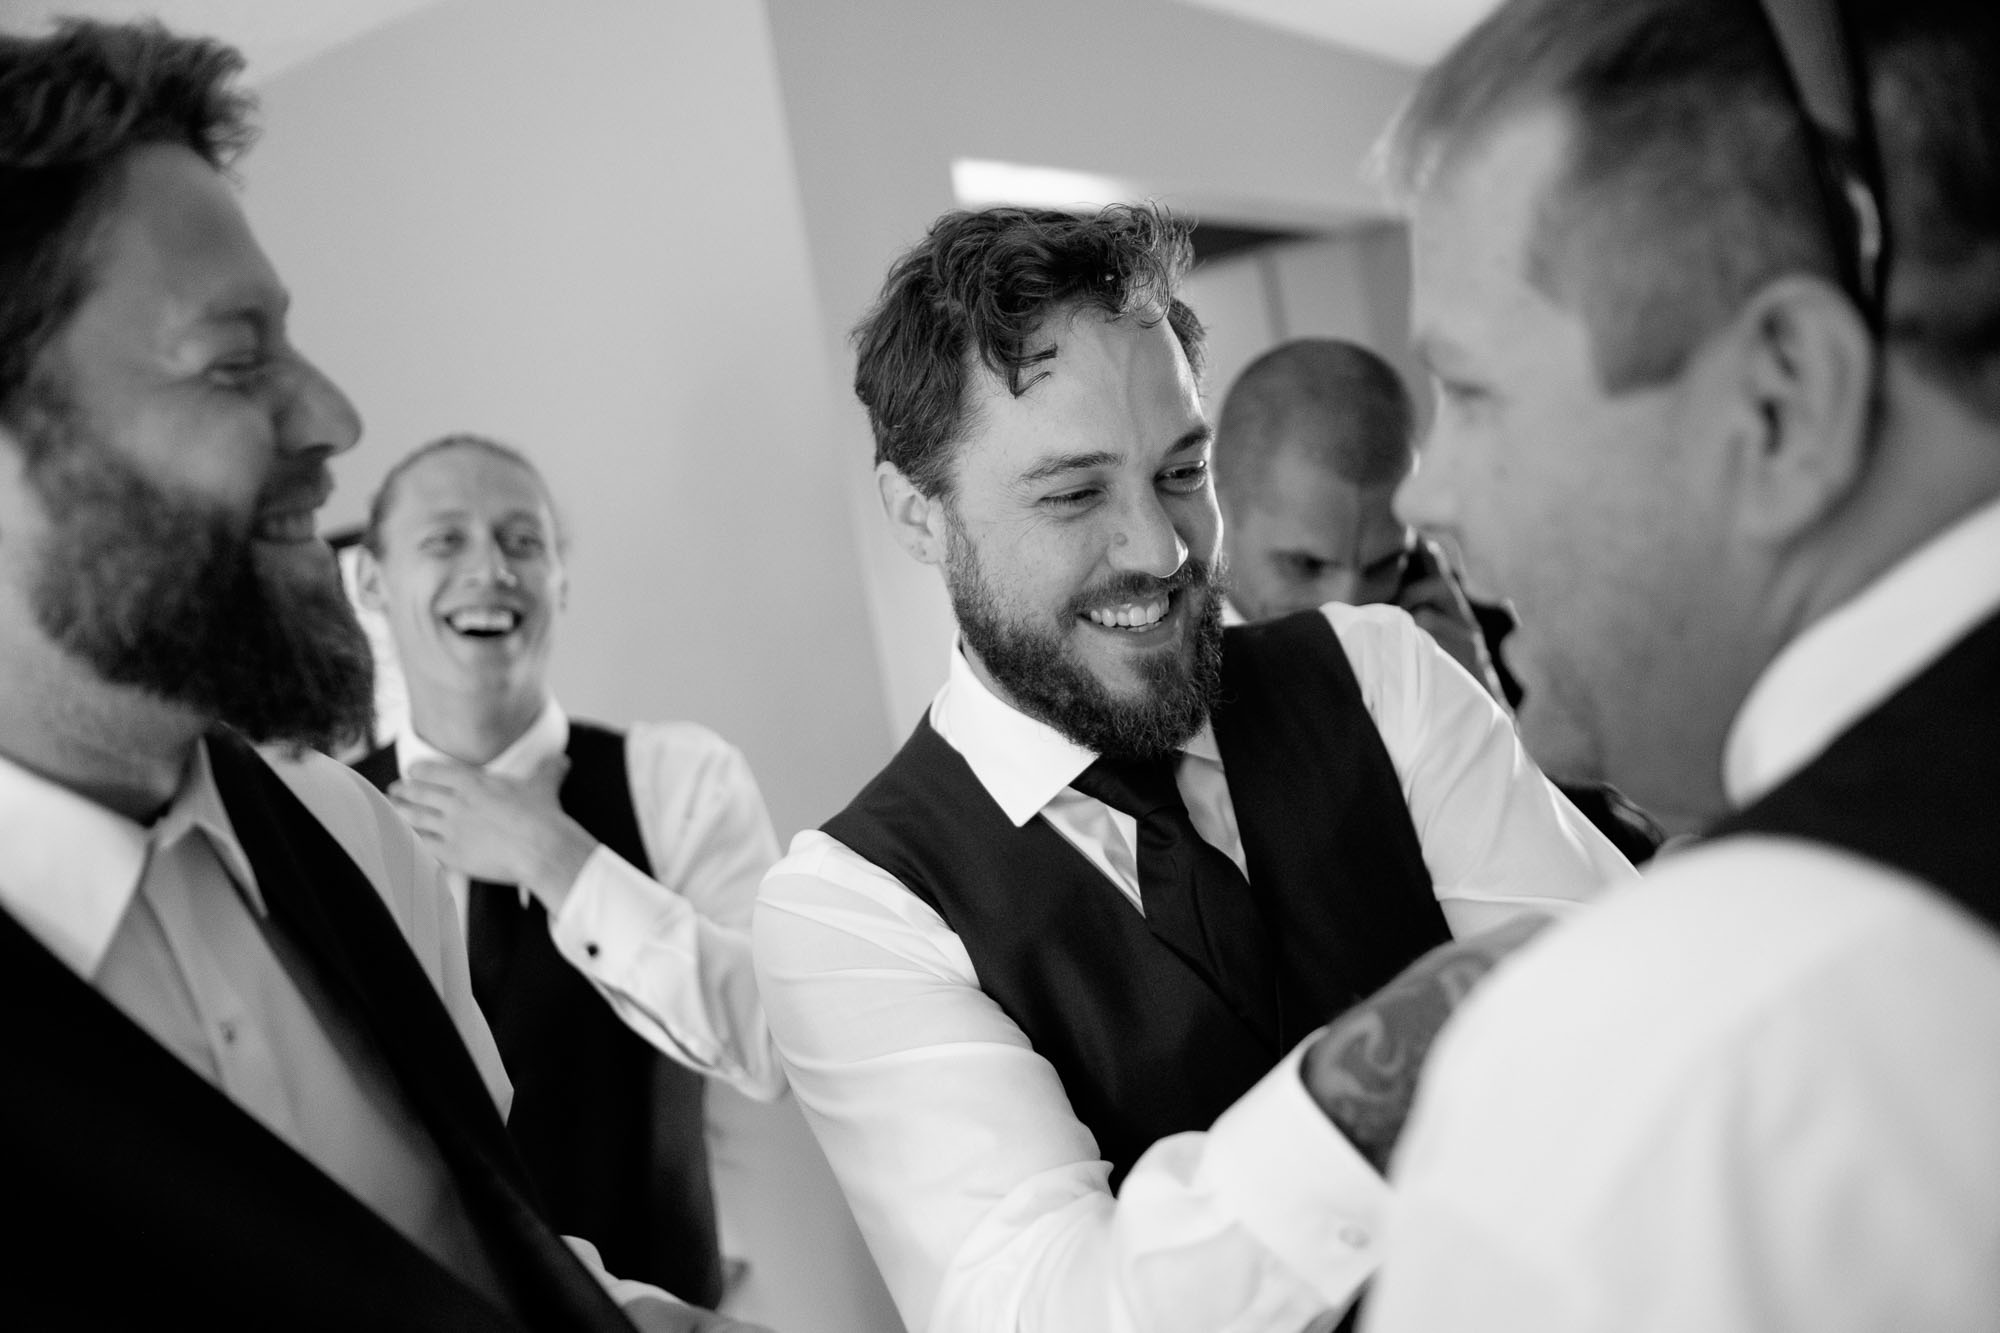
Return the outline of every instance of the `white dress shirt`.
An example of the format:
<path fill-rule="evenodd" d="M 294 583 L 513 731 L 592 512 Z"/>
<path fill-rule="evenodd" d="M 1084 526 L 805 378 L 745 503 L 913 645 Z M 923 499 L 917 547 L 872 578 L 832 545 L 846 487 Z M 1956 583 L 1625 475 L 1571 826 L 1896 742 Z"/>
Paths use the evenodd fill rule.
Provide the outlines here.
<path fill-rule="evenodd" d="M 756 988 L 750 948 L 750 919 L 760 879 L 777 858 L 777 842 L 760 792 L 742 754 L 711 730 L 690 722 L 640 723 L 628 729 L 625 748 L 629 792 L 646 853 L 655 873 L 650 875 L 602 844 L 593 851 L 549 926 L 557 951 L 598 989 L 623 1021 L 673 1059 L 761 1101 L 776 1097 L 785 1087 Z M 486 772 L 522 779 L 568 746 L 570 720 L 553 698 L 526 732 L 486 766 Z M 408 729 L 395 742 L 400 771 L 421 759 L 453 762 Z M 466 877 L 448 870 L 445 878 L 458 908 L 461 938 L 467 921 Z"/>
<path fill-rule="evenodd" d="M 1299 1080 L 1296 1050 L 1205 1133 L 1178 1134 L 1156 1145 L 1134 1166 L 1115 1201 L 1093 1137 L 1074 1115 L 1055 1072 L 983 991 L 963 943 L 934 911 L 891 876 L 819 831 L 805 831 L 765 881 L 756 919 L 757 964 L 771 1023 L 800 1102 L 842 1184 L 903 1316 L 912 1330 L 1078 1333 L 1299 1329 L 1319 1311 L 1346 1303 L 1376 1262 L 1373 1231 L 1385 1197 L 1382 1181 L 1322 1116 Z M 1633 871 L 1534 769 L 1494 701 L 1399 610 L 1327 606 L 1400 780 L 1442 908 L 1454 932 L 1484 929 L 1525 909 L 1565 910 Z M 1067 787 L 1095 756 L 997 699 L 957 653 L 929 717 L 1015 824 L 1045 817 L 1139 909 L 1135 820 Z M 1177 776 L 1195 828 L 1242 866 L 1243 851 L 1218 752 L 1206 729 L 1189 744 Z"/>
<path fill-rule="evenodd" d="M 1541 940 L 1501 972 L 1455 1018 L 1438 1047 L 1397 1160 L 1389 1259 L 1366 1308 L 1371 1333 L 1479 1328 L 1497 1333 L 1679 1333 L 1989 1332 L 2000 1326 L 2000 937 L 1909 877 L 1830 847 L 1744 835 L 1656 859 L 1642 886 Z M 2000 503 L 1939 536 L 1783 649 L 1748 696 L 1728 739 L 1724 781 L 1738 806 L 1771 791 L 2000 605 Z"/>

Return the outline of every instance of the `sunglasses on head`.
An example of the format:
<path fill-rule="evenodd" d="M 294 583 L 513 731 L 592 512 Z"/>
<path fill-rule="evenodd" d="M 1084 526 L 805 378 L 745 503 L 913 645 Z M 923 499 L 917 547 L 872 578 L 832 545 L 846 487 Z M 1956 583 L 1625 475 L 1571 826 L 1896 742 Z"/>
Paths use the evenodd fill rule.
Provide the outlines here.
<path fill-rule="evenodd" d="M 1867 79 L 1839 0 L 1759 0 L 1782 55 L 1790 87 L 1799 106 L 1845 288 L 1879 339 L 1886 326 L 1886 285 L 1889 250 L 1881 164 L 1867 93 Z"/>

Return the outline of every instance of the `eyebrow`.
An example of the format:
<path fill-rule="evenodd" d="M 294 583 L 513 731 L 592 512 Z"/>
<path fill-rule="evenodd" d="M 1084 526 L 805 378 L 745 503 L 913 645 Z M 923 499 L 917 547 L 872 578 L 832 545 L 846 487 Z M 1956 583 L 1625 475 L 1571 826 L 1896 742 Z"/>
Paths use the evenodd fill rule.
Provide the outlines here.
<path fill-rule="evenodd" d="M 1213 440 L 1215 432 L 1212 424 L 1204 421 L 1183 434 L 1169 451 L 1169 455 L 1180 453 L 1207 445 Z"/>
<path fill-rule="evenodd" d="M 1100 450 L 1059 455 L 1044 460 L 1022 473 L 1019 479 L 1022 483 L 1032 484 L 1074 471 L 1117 465 L 1124 460 L 1122 454 Z"/>
<path fill-rule="evenodd" d="M 1030 486 L 1074 471 L 1117 466 L 1124 461 L 1125 455 L 1114 451 L 1096 450 L 1055 456 L 1044 460 L 1020 474 L 1019 483 Z M 1206 445 L 1213 437 L 1213 427 L 1205 422 L 1184 433 L 1167 452 L 1169 457 Z"/>
<path fill-rule="evenodd" d="M 423 516 L 423 521 L 433 523 L 452 521 L 470 521 L 475 517 L 472 509 L 462 506 L 429 510 Z M 531 508 L 519 508 L 503 512 L 492 519 L 494 523 L 529 522 L 539 526 L 543 524 L 542 516 Z"/>

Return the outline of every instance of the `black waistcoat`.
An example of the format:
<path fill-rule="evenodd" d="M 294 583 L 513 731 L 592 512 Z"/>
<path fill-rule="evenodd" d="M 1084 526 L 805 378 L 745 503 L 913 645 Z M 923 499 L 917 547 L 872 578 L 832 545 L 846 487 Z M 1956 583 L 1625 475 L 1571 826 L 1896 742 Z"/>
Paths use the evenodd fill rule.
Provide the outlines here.
<path fill-rule="evenodd" d="M 1841 848 L 1922 879 L 2000 931 L 2000 614 L 1983 622 L 1908 684 L 1834 740 L 1822 754 L 1765 797 L 1717 826 L 1713 837 L 1737 833 L 1794 836 Z"/>
<path fill-rule="evenodd" d="M 1277 944 L 1282 1032 L 1277 1047 L 1256 1035 L 1181 957 L 1153 937 L 1140 912 L 1043 818 L 1016 830 L 959 754 L 924 721 L 896 757 L 824 830 L 932 905 L 966 946 L 982 986 L 1057 1070 L 1077 1117 L 1091 1130 L 1118 1183 L 1145 1148 L 1168 1134 L 1205 1127 L 1266 1072 L 1291 1043 L 1370 992 L 1448 934 L 1394 770 L 1338 641 L 1321 613 L 1310 612 L 1225 632 L 1222 697 L 1211 714 L 1245 851 L 1251 890 Z"/>
<path fill-rule="evenodd" d="M 167 1050 L 0 911 L 0 1023 L 4 1023 L 8 1086 L 0 1105 L 9 1229 L 6 1317 L 24 1327 L 150 1327 L 424 1330 L 630 1329 L 622 1314 L 546 1223 L 488 1092 L 441 1001 L 374 886 L 268 765 L 237 737 L 219 731 L 207 739 L 215 781 L 271 913 L 271 928 L 285 933 L 352 1030 L 379 1055 L 434 1141 L 518 1317 L 510 1317 L 456 1277 Z"/>
<path fill-rule="evenodd" d="M 691 1303 L 712 1307 L 722 1295 L 722 1270 L 703 1116 L 705 1085 L 702 1076 L 664 1058 L 615 1015 L 603 997 L 555 950 L 542 904 L 532 900 L 497 1004 L 481 1003 L 515 1090 L 509 1128 L 559 1230 L 595 1242 L 612 1274 L 656 1283 Z M 563 809 L 597 840 L 641 870 L 651 871 L 630 795 L 622 734 L 573 720 L 567 752 L 571 766 L 558 795 Z M 399 775 L 393 745 L 364 757 L 356 768 L 383 789 Z"/>

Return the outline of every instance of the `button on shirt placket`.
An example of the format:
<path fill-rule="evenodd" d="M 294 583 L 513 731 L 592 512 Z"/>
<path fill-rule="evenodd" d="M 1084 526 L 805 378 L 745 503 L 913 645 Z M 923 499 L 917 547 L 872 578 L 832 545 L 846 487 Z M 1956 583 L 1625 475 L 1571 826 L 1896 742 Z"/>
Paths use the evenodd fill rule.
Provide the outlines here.
<path fill-rule="evenodd" d="M 246 957 L 269 949 L 257 934 L 262 911 L 220 859 L 207 834 L 196 826 L 155 833 L 134 908 L 150 910 L 158 923 L 207 1042 L 208 1073 L 236 1101 L 283 1138 L 296 1143 L 298 1136 L 290 1097 L 253 1005 L 231 985 L 221 957 Z M 214 889 L 226 882 L 243 900 L 231 903 Z"/>

